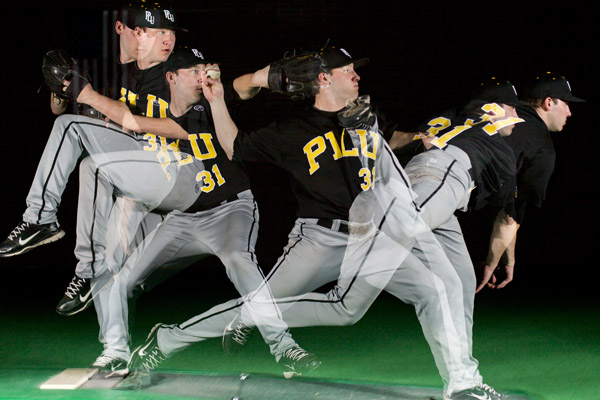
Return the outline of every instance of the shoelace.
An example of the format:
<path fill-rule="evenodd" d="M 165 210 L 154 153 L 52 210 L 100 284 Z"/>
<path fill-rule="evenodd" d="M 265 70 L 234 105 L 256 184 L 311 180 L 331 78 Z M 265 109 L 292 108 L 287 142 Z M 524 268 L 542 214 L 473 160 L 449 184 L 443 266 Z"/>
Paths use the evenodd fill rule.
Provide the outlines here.
<path fill-rule="evenodd" d="M 154 348 L 148 355 L 147 357 L 142 364 L 143 366 L 146 370 L 148 372 L 155 369 L 160 363 L 161 362 L 165 360 L 167 358 L 156 348 Z"/>
<path fill-rule="evenodd" d="M 284 356 L 289 359 L 293 361 L 297 361 L 308 355 L 308 352 L 307 352 L 303 349 L 299 347 L 294 347 L 285 351 Z"/>
<path fill-rule="evenodd" d="M 72 299 L 76 296 L 79 290 L 83 287 L 83 284 L 86 280 L 75 275 L 72 280 L 69 284 L 66 290 L 65 295 Z"/>
<path fill-rule="evenodd" d="M 102 355 L 99 356 L 94 363 L 94 365 L 101 366 L 105 366 L 111 362 L 114 358 L 110 356 L 102 354 Z"/>
<path fill-rule="evenodd" d="M 483 383 L 479 385 L 479 387 L 495 395 L 502 396 L 497 392 L 490 386 L 486 384 Z"/>
<path fill-rule="evenodd" d="M 249 327 L 240 322 L 237 326 L 233 332 L 232 336 L 234 341 L 241 345 L 245 345 L 249 337 L 252 332 L 252 328 Z"/>
<path fill-rule="evenodd" d="M 11 240 L 13 240 L 19 235 L 28 227 L 30 226 L 30 223 L 26 222 L 23 222 L 17 226 L 9 235 L 8 238 Z"/>

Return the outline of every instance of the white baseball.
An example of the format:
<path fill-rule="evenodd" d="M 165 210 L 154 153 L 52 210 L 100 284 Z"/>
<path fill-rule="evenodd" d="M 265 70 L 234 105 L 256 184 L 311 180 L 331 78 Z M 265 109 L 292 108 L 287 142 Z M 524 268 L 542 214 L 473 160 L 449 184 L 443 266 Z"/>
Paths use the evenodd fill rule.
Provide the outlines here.
<path fill-rule="evenodd" d="M 207 69 L 207 76 L 212 79 L 218 79 L 220 76 L 220 71 L 215 69 Z"/>

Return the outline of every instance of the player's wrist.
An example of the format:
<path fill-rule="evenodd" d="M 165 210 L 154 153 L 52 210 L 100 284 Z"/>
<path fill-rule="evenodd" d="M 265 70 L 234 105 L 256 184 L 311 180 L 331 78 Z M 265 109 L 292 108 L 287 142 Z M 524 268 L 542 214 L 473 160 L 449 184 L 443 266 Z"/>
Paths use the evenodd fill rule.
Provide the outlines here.
<path fill-rule="evenodd" d="M 91 85 L 89 83 L 85 85 L 85 86 L 81 91 L 78 96 L 76 100 L 80 103 L 86 104 L 92 106 L 93 101 L 95 97 L 94 97 L 96 93 L 93 89 Z"/>

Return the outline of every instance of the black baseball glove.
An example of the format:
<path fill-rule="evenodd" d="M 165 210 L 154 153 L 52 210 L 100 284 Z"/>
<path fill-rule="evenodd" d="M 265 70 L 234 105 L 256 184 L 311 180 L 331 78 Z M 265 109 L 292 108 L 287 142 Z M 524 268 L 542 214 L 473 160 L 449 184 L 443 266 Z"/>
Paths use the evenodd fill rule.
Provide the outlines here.
<path fill-rule="evenodd" d="M 273 92 L 282 93 L 293 99 L 301 99 L 314 96 L 318 90 L 318 86 L 315 80 L 323 70 L 324 64 L 322 57 L 318 52 L 304 52 L 297 55 L 295 51 L 291 54 L 286 54 L 283 59 L 276 61 L 270 65 L 268 80 L 269 87 Z"/>
<path fill-rule="evenodd" d="M 64 50 L 60 49 L 48 51 L 44 56 L 42 64 L 42 73 L 46 84 L 55 95 L 60 98 L 74 103 L 80 93 L 87 84 L 90 83 L 90 78 L 81 74 L 79 66 L 75 60 Z"/>
<path fill-rule="evenodd" d="M 344 127 L 350 129 L 362 129 L 366 130 L 377 129 L 377 117 L 370 103 L 370 95 L 364 95 L 350 100 L 346 103 L 346 107 L 337 114 L 340 124 Z"/>

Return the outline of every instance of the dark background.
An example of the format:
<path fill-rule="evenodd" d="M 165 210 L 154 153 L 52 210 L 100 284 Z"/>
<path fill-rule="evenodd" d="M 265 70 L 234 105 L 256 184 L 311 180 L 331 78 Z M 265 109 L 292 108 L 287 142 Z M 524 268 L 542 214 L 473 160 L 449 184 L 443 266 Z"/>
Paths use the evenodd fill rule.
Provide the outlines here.
<path fill-rule="evenodd" d="M 224 80 L 255 70 L 275 60 L 292 48 L 319 48 L 329 37 L 356 57 L 370 57 L 370 64 L 360 69 L 362 94 L 368 94 L 405 129 L 411 129 L 425 118 L 460 103 L 476 83 L 489 76 L 506 77 L 519 86 L 527 78 L 548 70 L 568 77 L 576 96 L 588 99 L 588 103 L 571 105 L 573 114 L 563 132 L 554 136 L 558 159 L 543 208 L 529 212 L 519 233 L 515 282 L 503 291 L 488 291 L 481 296 L 594 299 L 597 264 L 596 164 L 598 88 L 596 55 L 598 51 L 596 17 L 600 8 L 595 2 L 571 1 L 562 4 L 530 2 L 526 5 L 497 2 L 474 6 L 452 1 L 436 4 L 330 1 L 172 1 L 172 6 L 181 22 L 191 32 L 178 34 L 178 44 L 190 43 L 221 62 Z M 25 199 L 54 118 L 49 110 L 47 89 L 38 93 L 42 80 L 40 70 L 42 55 L 51 48 L 64 47 L 81 59 L 94 59 L 101 50 L 102 10 L 115 8 L 119 3 L 108 1 L 53 1 L 44 6 L 30 0 L 21 0 L 11 12 L 12 23 L 5 35 L 2 82 L 4 88 L 2 173 L 3 183 L 1 230 L 2 239 L 20 222 L 25 206 Z M 9 299 L 20 295 L 24 278 L 29 288 L 38 288 L 51 308 L 56 304 L 72 276 L 76 261 L 73 255 L 77 196 L 77 173 L 73 175 L 59 211 L 59 221 L 68 233 L 63 240 L 17 257 L 0 260 L 4 278 L 0 288 Z M 282 173 L 259 164 L 251 170 L 261 214 L 260 236 L 257 251 L 260 263 L 268 270 L 280 253 L 294 218 L 292 200 Z M 185 272 L 161 289 L 165 294 L 201 287 L 233 293 L 218 261 L 210 258 Z M 460 216 L 474 261 L 480 261 L 486 252 L 492 216 L 487 212 Z M 248 106 L 249 125 L 268 120 L 272 97 L 264 92 Z"/>

